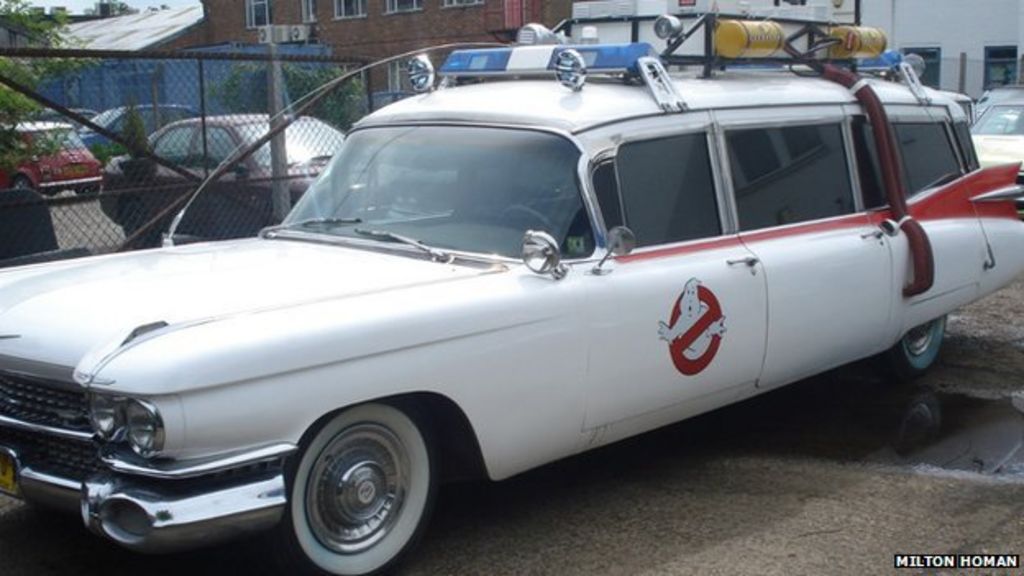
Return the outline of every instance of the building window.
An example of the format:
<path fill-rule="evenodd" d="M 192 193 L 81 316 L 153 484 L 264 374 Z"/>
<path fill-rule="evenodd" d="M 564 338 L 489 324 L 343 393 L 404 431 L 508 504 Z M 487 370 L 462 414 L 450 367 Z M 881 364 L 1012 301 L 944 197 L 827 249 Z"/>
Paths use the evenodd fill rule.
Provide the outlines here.
<path fill-rule="evenodd" d="M 924 73 L 920 78 L 921 82 L 925 85 L 939 90 L 941 83 L 941 65 L 942 61 L 941 48 L 908 48 L 903 50 L 904 54 L 916 54 L 924 60 L 926 68 Z"/>
<path fill-rule="evenodd" d="M 386 0 L 385 7 L 386 7 L 385 14 L 404 12 L 418 11 L 422 9 L 422 0 Z"/>
<path fill-rule="evenodd" d="M 1004 46 L 1002 47 L 985 47 L 985 62 L 984 85 L 986 89 L 1017 83 L 1018 74 L 1017 67 L 1017 46 Z"/>
<path fill-rule="evenodd" d="M 349 18 L 362 17 L 366 15 L 366 0 L 335 0 L 334 4 L 335 10 L 335 18 Z"/>
<path fill-rule="evenodd" d="M 246 27 L 251 29 L 271 24 L 271 15 L 270 0 L 246 0 L 245 5 L 245 9 Z"/>
<path fill-rule="evenodd" d="M 301 4 L 302 18 L 302 23 L 315 23 L 317 19 L 316 16 L 316 0 L 300 0 Z"/>
<path fill-rule="evenodd" d="M 401 61 L 393 61 L 388 64 L 388 91 L 393 93 L 402 92 L 403 90 L 403 76 L 404 68 Z"/>
<path fill-rule="evenodd" d="M 442 0 L 442 7 L 454 7 L 467 6 L 480 5 L 484 4 L 484 0 Z"/>

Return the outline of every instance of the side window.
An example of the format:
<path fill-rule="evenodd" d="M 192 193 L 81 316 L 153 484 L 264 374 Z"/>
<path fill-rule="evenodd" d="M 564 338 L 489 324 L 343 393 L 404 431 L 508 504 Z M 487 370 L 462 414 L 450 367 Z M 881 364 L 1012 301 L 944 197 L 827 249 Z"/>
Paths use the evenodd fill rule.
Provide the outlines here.
<path fill-rule="evenodd" d="M 617 177 L 614 162 L 608 161 L 599 165 L 592 173 L 592 182 L 600 209 L 607 229 L 609 230 L 617 226 L 623 225 L 622 208 L 618 190 Z"/>
<path fill-rule="evenodd" d="M 979 169 L 980 165 L 973 142 L 968 124 L 965 122 L 958 122 L 954 125 L 954 129 L 957 139 L 959 148 L 967 170 L 969 173 Z"/>
<path fill-rule="evenodd" d="M 212 168 L 217 166 L 228 158 L 237 146 L 232 136 L 227 130 L 217 127 L 208 128 L 206 140 L 207 150 L 207 166 Z"/>
<path fill-rule="evenodd" d="M 192 127 L 180 127 L 172 129 L 165 133 L 154 143 L 153 150 L 154 154 L 164 159 L 177 164 L 186 164 L 189 159 L 192 139 Z"/>
<path fill-rule="evenodd" d="M 734 130 L 726 134 L 741 230 L 754 230 L 853 213 L 854 205 L 841 124 Z"/>
<path fill-rule="evenodd" d="M 621 187 L 622 217 L 637 237 L 639 247 L 717 236 L 722 234 L 706 133 L 697 133 L 626 144 L 620 148 L 616 166 Z"/>
<path fill-rule="evenodd" d="M 887 203 L 873 129 L 869 122 L 863 117 L 855 117 L 852 126 L 854 150 L 864 205 L 866 209 L 883 208 Z"/>
<path fill-rule="evenodd" d="M 894 127 L 904 165 L 905 177 L 908 189 L 908 196 L 913 196 L 927 189 L 961 175 L 959 163 L 943 123 L 895 123 Z"/>

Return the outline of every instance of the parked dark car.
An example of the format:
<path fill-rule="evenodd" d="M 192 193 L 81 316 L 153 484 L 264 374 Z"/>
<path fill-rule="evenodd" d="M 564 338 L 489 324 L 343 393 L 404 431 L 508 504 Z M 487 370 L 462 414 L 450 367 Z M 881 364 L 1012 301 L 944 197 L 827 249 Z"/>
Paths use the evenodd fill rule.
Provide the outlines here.
<path fill-rule="evenodd" d="M 190 107 L 172 104 L 162 104 L 156 107 L 149 105 L 139 105 L 134 107 L 142 119 L 147 135 L 153 133 L 162 127 L 179 120 L 197 117 L 198 113 Z M 91 118 L 92 122 L 116 134 L 121 134 L 129 109 L 128 105 L 103 111 Z M 106 137 L 86 127 L 82 127 L 79 134 L 88 147 L 112 143 Z"/>
<path fill-rule="evenodd" d="M 23 189 L 33 189 L 48 196 L 70 188 L 80 194 L 90 194 L 98 191 L 102 181 L 101 164 L 88 150 L 70 124 L 49 122 L 26 122 L 18 125 L 16 129 L 24 143 L 38 151 L 10 172 L 0 177 L 0 185 Z"/>
<path fill-rule="evenodd" d="M 253 236 L 262 228 L 276 223 L 273 215 L 270 144 L 266 144 L 249 157 L 235 166 L 197 198 L 178 230 L 179 234 L 199 239 L 223 239 Z M 121 156 L 111 160 L 105 170 L 101 206 L 105 214 L 122 227 L 126 237 L 130 237 L 180 197 L 195 190 L 198 183 L 150 159 Z M 200 119 L 183 120 L 164 127 L 150 137 L 151 149 L 155 155 L 196 176 L 200 181 L 240 148 L 249 146 L 270 130 L 267 115 L 224 115 L 207 117 L 205 147 Z M 301 116 L 285 130 L 288 168 L 287 184 L 293 201 L 299 198 L 344 141 L 344 133 L 315 118 Z M 133 246 L 139 247 L 157 246 L 177 210 L 173 210 L 143 234 Z"/>

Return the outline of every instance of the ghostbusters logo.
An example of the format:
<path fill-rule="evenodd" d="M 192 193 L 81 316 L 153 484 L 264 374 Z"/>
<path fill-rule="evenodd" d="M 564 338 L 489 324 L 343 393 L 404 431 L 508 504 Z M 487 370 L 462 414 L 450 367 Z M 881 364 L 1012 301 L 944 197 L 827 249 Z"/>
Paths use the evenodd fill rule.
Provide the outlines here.
<path fill-rule="evenodd" d="M 685 286 L 672 311 L 668 323 L 659 322 L 659 337 L 668 343 L 672 360 L 677 370 L 684 375 L 691 376 L 699 374 L 709 366 L 718 352 L 723 335 L 726 331 L 724 316 L 717 298 L 712 291 L 704 286 L 696 279 L 691 279 Z"/>

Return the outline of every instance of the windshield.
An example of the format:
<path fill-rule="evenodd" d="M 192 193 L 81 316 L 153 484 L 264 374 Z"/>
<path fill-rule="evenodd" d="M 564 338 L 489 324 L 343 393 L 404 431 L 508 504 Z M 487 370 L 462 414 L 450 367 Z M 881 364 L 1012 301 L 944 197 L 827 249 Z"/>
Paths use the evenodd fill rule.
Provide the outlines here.
<path fill-rule="evenodd" d="M 1010 135 L 1019 136 L 1024 135 L 1024 106 L 994 106 L 987 111 L 972 129 L 972 133 L 978 135 Z"/>
<path fill-rule="evenodd" d="M 93 117 L 91 120 L 94 124 L 105 127 L 115 119 L 122 113 L 123 108 L 113 108 L 105 111 Z"/>
<path fill-rule="evenodd" d="M 339 149 L 344 139 L 344 134 L 324 122 L 311 118 L 300 118 L 284 129 L 288 164 L 300 164 L 314 160 L 331 158 Z M 240 130 L 245 141 L 244 146 L 250 146 L 270 130 L 269 122 L 243 126 Z M 270 142 L 259 148 L 252 156 L 253 160 L 265 168 L 269 168 L 271 164 L 271 151 Z"/>
<path fill-rule="evenodd" d="M 519 258 L 524 233 L 530 229 L 548 232 L 560 242 L 563 254 L 568 258 L 588 256 L 593 252 L 593 238 L 577 182 L 578 149 L 569 141 L 554 135 L 532 131 L 488 128 L 424 126 L 377 128 L 350 133 L 341 150 L 283 224 L 327 234 L 366 238 L 366 230 L 395 233 L 438 248 Z"/>

